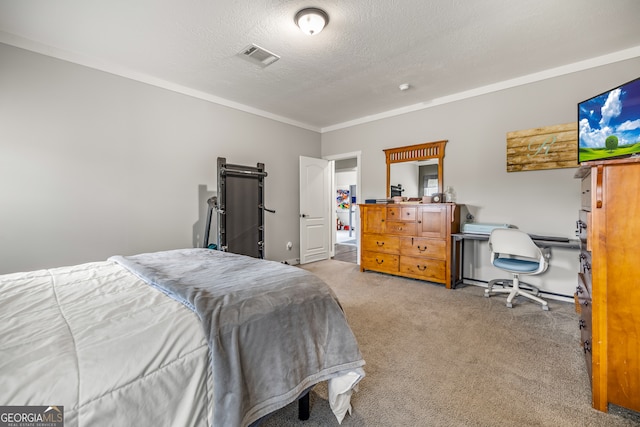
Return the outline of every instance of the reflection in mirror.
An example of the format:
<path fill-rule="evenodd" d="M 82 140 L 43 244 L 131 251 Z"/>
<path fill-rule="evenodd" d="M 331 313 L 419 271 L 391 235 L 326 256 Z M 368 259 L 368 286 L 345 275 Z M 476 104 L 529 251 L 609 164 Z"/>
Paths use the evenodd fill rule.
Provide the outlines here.
<path fill-rule="evenodd" d="M 438 141 L 383 150 L 386 156 L 387 174 L 387 198 L 398 195 L 408 198 L 419 198 L 443 192 L 443 162 L 446 140 Z"/>
<path fill-rule="evenodd" d="M 409 198 L 420 198 L 424 196 L 431 196 L 438 192 L 439 185 L 438 178 L 438 159 L 428 159 L 430 160 L 396 163 L 392 164 L 390 170 L 390 175 L 391 197 L 396 196 L 403 196 Z"/>

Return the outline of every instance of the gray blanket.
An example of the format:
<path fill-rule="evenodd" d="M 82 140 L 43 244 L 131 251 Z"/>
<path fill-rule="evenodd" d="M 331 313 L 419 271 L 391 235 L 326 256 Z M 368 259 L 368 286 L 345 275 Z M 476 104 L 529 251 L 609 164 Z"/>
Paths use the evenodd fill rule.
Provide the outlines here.
<path fill-rule="evenodd" d="M 124 257 L 118 256 L 111 258 L 153 286 L 194 310 L 201 319 L 211 352 L 211 366 L 214 383 L 214 426 L 246 426 L 264 416 L 294 401 L 305 390 L 315 384 L 364 365 L 354 336 L 332 291 L 323 281 L 305 270 L 275 262 L 207 249 L 185 249 Z"/>

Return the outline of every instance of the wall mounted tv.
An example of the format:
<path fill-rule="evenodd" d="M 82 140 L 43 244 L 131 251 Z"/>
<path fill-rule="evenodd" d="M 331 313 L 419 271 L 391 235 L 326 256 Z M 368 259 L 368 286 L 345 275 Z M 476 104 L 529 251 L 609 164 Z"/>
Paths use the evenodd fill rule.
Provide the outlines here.
<path fill-rule="evenodd" d="M 640 77 L 608 91 L 579 103 L 578 108 L 578 162 L 636 156 L 640 156 Z"/>

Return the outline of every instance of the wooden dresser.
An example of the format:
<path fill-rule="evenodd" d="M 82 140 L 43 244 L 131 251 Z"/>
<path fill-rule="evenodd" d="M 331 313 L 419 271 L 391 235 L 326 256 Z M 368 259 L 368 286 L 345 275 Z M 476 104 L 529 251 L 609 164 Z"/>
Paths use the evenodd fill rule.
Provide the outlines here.
<path fill-rule="evenodd" d="M 460 207 L 454 203 L 430 204 L 414 204 L 359 204 L 361 223 L 361 271 L 369 270 L 445 284 L 446 288 L 451 288 L 451 234 L 459 231 L 460 221 Z"/>
<path fill-rule="evenodd" d="M 620 160 L 598 161 L 583 163 L 575 177 L 582 180 L 582 206 L 579 216 L 577 231 L 581 239 L 580 269 L 576 297 L 579 303 L 581 339 L 592 387 L 592 404 L 594 408 L 606 412 L 610 403 L 640 412 L 640 159 L 624 159 Z"/>

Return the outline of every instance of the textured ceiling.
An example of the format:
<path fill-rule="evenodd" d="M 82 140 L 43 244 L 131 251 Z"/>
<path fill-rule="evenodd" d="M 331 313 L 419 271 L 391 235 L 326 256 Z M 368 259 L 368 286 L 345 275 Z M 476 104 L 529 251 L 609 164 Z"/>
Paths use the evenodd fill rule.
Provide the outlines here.
<path fill-rule="evenodd" d="M 640 55 L 640 0 L 355 0 L 351 1 L 243 0 L 231 1 L 175 0 L 0 0 L 0 41 L 180 91 L 312 129 L 325 130 L 412 106 L 427 105 L 438 99 L 603 56 L 626 58 Z M 309 38 L 292 23 L 298 9 L 312 6 L 325 9 L 331 21 L 322 33 Z M 239 57 L 238 53 L 252 42 L 282 57 L 270 67 L 262 68 Z M 397 88 L 402 82 L 412 85 L 406 92 Z"/>

